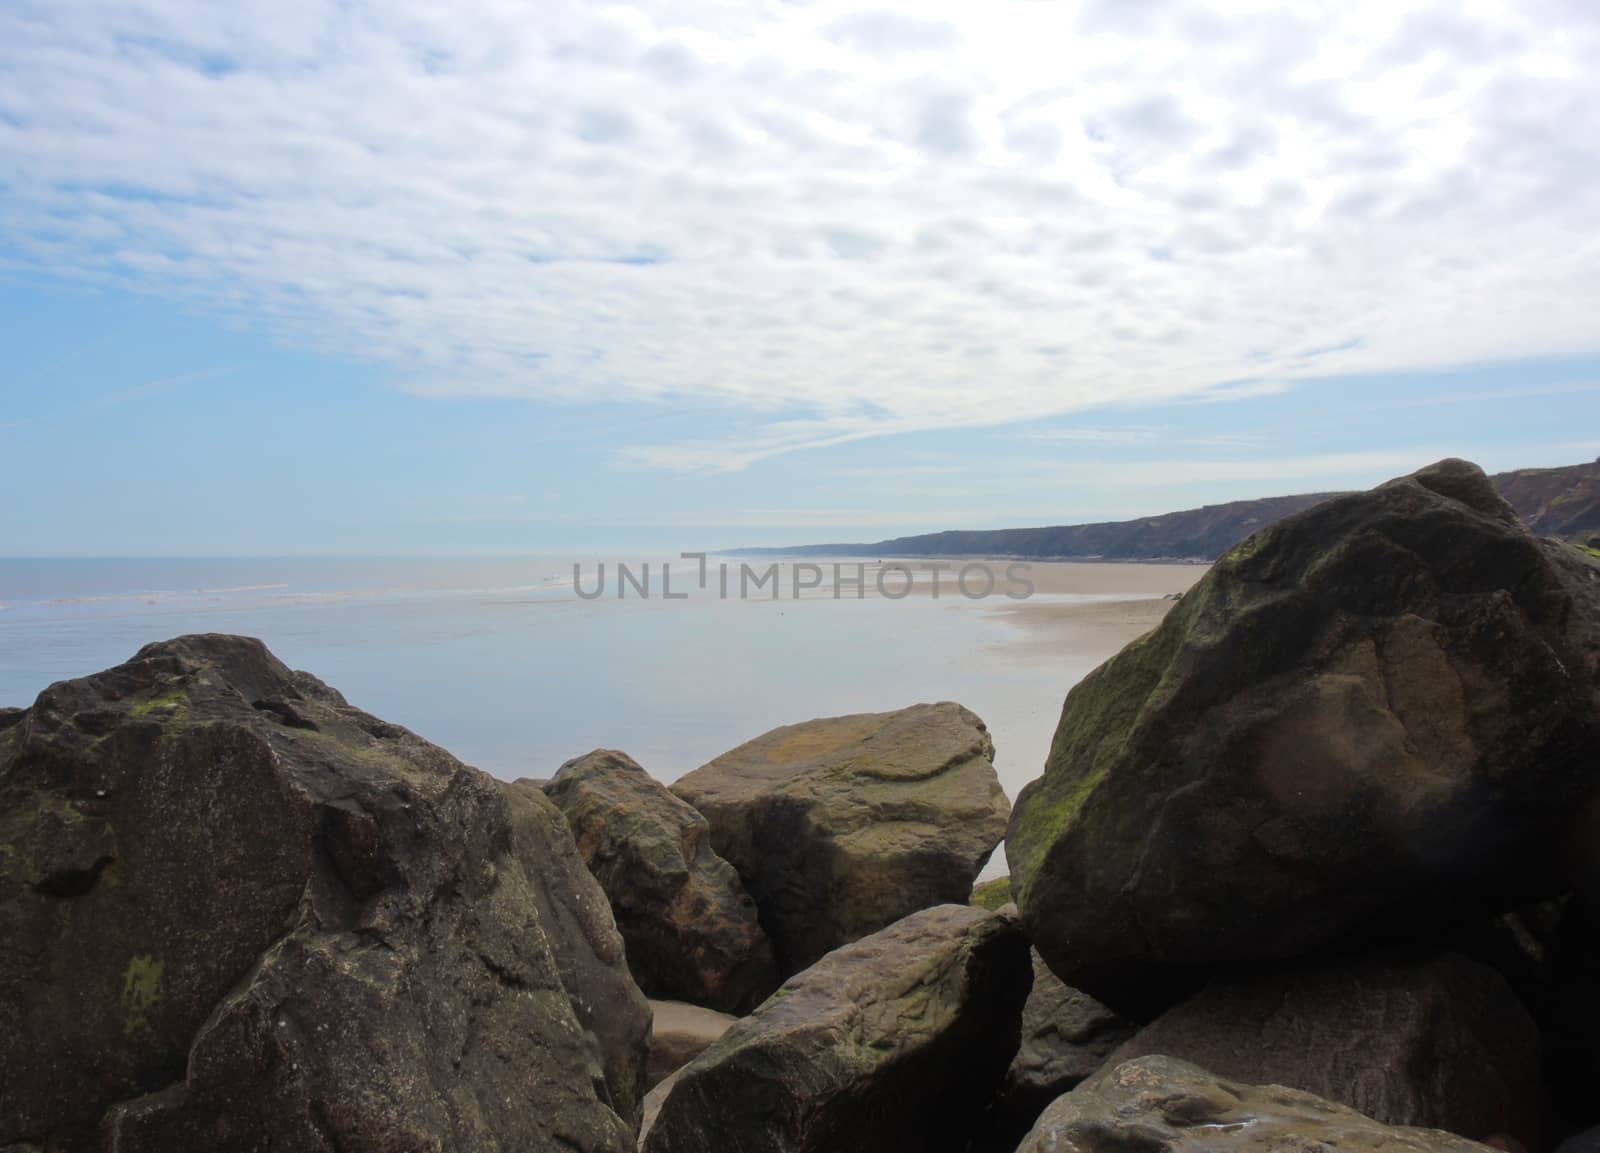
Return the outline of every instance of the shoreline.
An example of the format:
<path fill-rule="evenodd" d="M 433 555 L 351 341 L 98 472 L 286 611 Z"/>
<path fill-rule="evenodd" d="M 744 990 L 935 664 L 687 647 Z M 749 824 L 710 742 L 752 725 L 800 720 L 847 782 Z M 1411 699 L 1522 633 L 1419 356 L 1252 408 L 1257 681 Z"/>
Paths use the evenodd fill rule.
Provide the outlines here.
<path fill-rule="evenodd" d="M 1175 604 L 1209 569 L 1209 565 L 1142 565 L 1133 570 L 1072 562 L 1058 562 L 1041 566 L 1034 598 L 988 606 L 994 617 L 1009 626 L 1014 636 L 991 647 L 1030 664 L 1055 664 L 1070 660 L 1072 664 L 1096 667 L 1157 626 Z M 1063 601 L 1051 598 L 1076 595 L 1096 597 L 1092 600 Z"/>

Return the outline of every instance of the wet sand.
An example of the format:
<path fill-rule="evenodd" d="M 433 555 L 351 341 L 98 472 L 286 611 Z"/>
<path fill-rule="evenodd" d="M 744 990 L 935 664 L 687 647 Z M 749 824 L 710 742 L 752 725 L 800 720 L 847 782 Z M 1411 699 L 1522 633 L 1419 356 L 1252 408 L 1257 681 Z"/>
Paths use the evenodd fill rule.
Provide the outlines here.
<path fill-rule="evenodd" d="M 1097 665 L 1156 626 L 1176 602 L 1170 596 L 1185 592 L 1206 573 L 1208 565 L 1175 565 L 1053 562 L 1037 564 L 1029 576 L 1037 588 L 1033 598 L 1003 604 L 988 600 L 992 612 L 1014 630 L 1015 638 L 1000 646 L 1011 656 L 1031 661 L 1053 662 L 1070 652 L 1075 660 Z"/>
<path fill-rule="evenodd" d="M 1176 601 L 1170 598 L 1191 588 L 1210 567 L 1204 564 L 1059 561 L 1039 561 L 963 556 L 838 561 L 847 579 L 854 576 L 856 564 L 863 564 L 863 595 L 868 598 L 936 597 L 955 607 L 988 613 L 1008 626 L 1008 638 L 990 647 L 1014 660 L 1055 664 L 1066 662 L 1084 671 L 1108 659 L 1128 643 L 1156 626 Z M 821 586 L 802 595 L 807 599 L 825 599 L 833 596 L 833 559 L 818 558 L 814 563 L 822 568 Z M 787 591 L 793 578 L 787 570 L 799 562 L 785 561 L 779 587 Z M 992 578 L 991 594 L 972 599 Z M 965 568 L 967 596 L 958 580 Z M 842 595 L 855 596 L 855 586 L 849 585 Z M 905 573 L 911 578 L 908 594 Z"/>

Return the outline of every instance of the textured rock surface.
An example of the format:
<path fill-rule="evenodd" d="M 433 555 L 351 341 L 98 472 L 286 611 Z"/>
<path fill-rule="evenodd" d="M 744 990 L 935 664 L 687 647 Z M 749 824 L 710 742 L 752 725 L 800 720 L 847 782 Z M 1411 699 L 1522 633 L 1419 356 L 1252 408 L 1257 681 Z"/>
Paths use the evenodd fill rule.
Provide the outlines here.
<path fill-rule="evenodd" d="M 1032 952 L 1033 986 L 1023 1011 L 1021 1048 L 1008 1073 L 1009 1082 L 1035 1095 L 1046 1094 L 1052 1099 L 1096 1072 L 1118 1046 L 1131 1038 L 1136 1027 L 1084 993 L 1065 985 L 1049 970 L 1036 950 Z"/>
<path fill-rule="evenodd" d="M 776 729 L 730 751 L 677 781 L 672 790 L 708 818 L 714 849 L 735 866 L 758 907 L 784 973 L 796 973 L 830 951 L 930 905 L 967 902 L 975 878 L 1004 834 L 1009 807 L 992 765 L 993 744 L 981 720 L 960 705 L 947 702 L 919 705 L 893 712 L 828 718 Z"/>
<path fill-rule="evenodd" d="M 1084 993 L 1067 986 L 1049 970 L 1036 950 L 1031 951 L 1033 984 L 1023 1010 L 1020 1047 L 1007 1072 L 1001 1093 L 996 1103 L 984 1147 L 1010 1152 L 1047 1105 L 1100 1070 L 1114 1051 L 1132 1037 L 1137 1027 Z"/>
<path fill-rule="evenodd" d="M 647 1085 L 652 1088 L 687 1064 L 722 1036 L 739 1018 L 695 1005 L 668 1001 L 652 1001 L 653 1023 Z"/>
<path fill-rule="evenodd" d="M 1106 1076 L 1080 1086 L 1048 1107 L 1016 1153 L 1270 1153 L 1335 1150 L 1345 1153 L 1486 1153 L 1487 1147 L 1440 1130 L 1386 1126 L 1355 1111 L 1302 1091 L 1276 1086 L 1254 1086 L 1223 1079 L 1187 1062 L 1155 1055 L 1124 1063 Z"/>
<path fill-rule="evenodd" d="M 1213 984 L 1194 999 L 1170 1011 L 1112 1054 L 1108 1069 L 1134 1057 L 1160 1054 L 1186 1060 L 1224 1077 L 1255 1084 L 1279 1084 L 1315 1093 L 1387 1124 L 1440 1128 L 1478 1140 L 1509 1132 L 1530 1149 L 1538 1148 L 1544 1106 L 1538 1030 L 1501 976 L 1486 966 L 1449 954 L 1426 959 L 1367 958 Z"/>
<path fill-rule="evenodd" d="M 626 1150 L 639 1100 L 649 1028 L 648 1007 L 626 973 L 620 936 L 557 811 L 537 790 L 511 790 L 404 730 L 355 709 L 315 678 L 288 669 L 255 640 L 200 635 L 145 647 L 126 665 L 45 690 L 22 722 L 0 731 L 0 1001 L 0 1145 L 26 1141 L 70 1151 L 115 1147 L 121 1153 L 233 1150 Z"/>
<path fill-rule="evenodd" d="M 876 934 L 840 949 L 785 984 L 774 996 L 651 1094 L 641 1144 L 642 1153 L 878 1153 L 892 1149 L 955 1153 L 964 1148 L 1017 1046 L 1019 1015 L 1029 982 L 1028 947 L 1015 917 L 964 906 L 941 906 L 915 914 Z"/>
<path fill-rule="evenodd" d="M 624 753 L 598 750 L 564 764 L 544 790 L 565 816 L 587 865 L 606 892 L 626 946 L 629 965 L 641 989 L 652 998 L 685 1001 L 736 1014 L 748 1012 L 779 984 L 772 948 L 758 921 L 756 908 L 733 867 L 712 851 L 707 820 Z"/>
<path fill-rule="evenodd" d="M 1253 536 L 1226 555 L 1152 632 L 1089 675 L 1068 696 L 1043 776 L 1020 795 L 1006 840 L 1015 896 L 1036 945 L 1062 979 L 1135 1016 L 1156 1011 L 1205 968 L 1242 960 L 1286 958 L 1390 931 L 1410 936 L 1429 918 L 1501 909 L 1563 889 L 1561 853 L 1572 815 L 1595 787 L 1595 750 L 1600 747 L 1600 646 L 1592 616 L 1600 567 L 1574 548 L 1532 538 L 1474 465 L 1451 460 L 1369 492 L 1330 501 Z"/>
<path fill-rule="evenodd" d="M 645 1088 L 642 1056 L 647 1052 L 651 1020 L 648 1003 L 627 968 L 624 947 L 606 900 L 576 849 L 565 819 L 535 781 L 507 783 L 496 781 L 511 809 L 512 854 L 522 862 L 551 952 L 579 1025 L 598 1041 L 609 1102 L 622 1117 L 637 1125 Z"/>

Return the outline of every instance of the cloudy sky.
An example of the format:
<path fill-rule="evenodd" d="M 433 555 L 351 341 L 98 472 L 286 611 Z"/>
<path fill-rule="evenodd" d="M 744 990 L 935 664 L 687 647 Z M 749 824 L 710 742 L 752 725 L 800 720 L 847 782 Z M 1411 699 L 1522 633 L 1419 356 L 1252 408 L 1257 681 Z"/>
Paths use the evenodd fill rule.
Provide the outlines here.
<path fill-rule="evenodd" d="M 1498 468 L 1592 460 L 1600 449 L 1600 10 L 1587 0 L 1278 3 L 662 0 L 652 3 L 369 0 L 10 0 L 0 7 L 0 471 L 10 554 L 553 551 L 869 539 L 905 531 L 1123 517 L 1254 495 L 1365 485 L 1452 453 Z"/>

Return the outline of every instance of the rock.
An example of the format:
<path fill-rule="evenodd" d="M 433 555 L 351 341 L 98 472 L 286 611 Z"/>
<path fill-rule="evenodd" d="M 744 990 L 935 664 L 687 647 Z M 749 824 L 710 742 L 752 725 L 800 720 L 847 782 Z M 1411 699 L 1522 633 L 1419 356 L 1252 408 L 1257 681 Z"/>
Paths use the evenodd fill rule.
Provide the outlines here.
<path fill-rule="evenodd" d="M 735 1023 L 721 1039 L 651 1093 L 640 1147 L 642 1153 L 876 1153 L 891 1149 L 958 1153 L 970 1139 L 1017 1046 L 1019 1015 L 1029 985 L 1028 948 L 1016 917 L 964 906 L 940 906 L 913 914 L 882 931 L 835 951 L 787 983 L 750 1016 Z"/>
<path fill-rule="evenodd" d="M 26 715 L 26 710 L 12 707 L 0 708 L 0 731 L 4 731 L 20 723 Z"/>
<path fill-rule="evenodd" d="M 1098 1071 L 1117 1047 L 1131 1038 L 1137 1028 L 1083 992 L 1067 986 L 1049 970 L 1036 950 L 1032 951 L 1033 985 L 1022 1014 L 1021 1047 L 1008 1072 L 1008 1083 L 1038 1100 L 1040 1107 Z"/>
<path fill-rule="evenodd" d="M 565 764 L 544 790 L 566 816 L 584 860 L 607 894 L 626 946 L 629 966 L 641 989 L 652 998 L 685 1001 L 736 1014 L 747 1013 L 780 983 L 771 946 L 734 868 L 711 850 L 707 820 L 623 753 L 598 750 Z"/>
<path fill-rule="evenodd" d="M 535 781 L 498 783 L 511 807 L 514 856 L 532 864 L 524 867 L 557 968 L 580 1026 L 598 1041 L 610 1104 L 624 1119 L 637 1126 L 647 1085 L 641 1055 L 647 1054 L 652 1019 L 649 1006 L 627 967 L 624 946 L 608 904 L 578 851 L 563 816 Z"/>
<path fill-rule="evenodd" d="M 695 1005 L 666 1001 L 652 1001 L 653 1025 L 647 1077 L 647 1086 L 653 1088 L 692 1060 L 722 1036 L 739 1018 Z"/>
<path fill-rule="evenodd" d="M 1068 987 L 1049 970 L 1036 950 L 1031 951 L 1033 983 L 1022 1013 L 1020 1048 L 1009 1068 L 980 1145 L 983 1150 L 1011 1153 L 1047 1105 L 1101 1069 L 1113 1052 L 1133 1035 L 1137 1028 L 1083 992 Z"/>
<path fill-rule="evenodd" d="M 71 1153 L 112 1147 L 122 1153 L 257 1150 L 455 1149 L 485 1151 L 555 1148 L 623 1153 L 639 1106 L 649 1025 L 648 1007 L 626 972 L 620 936 L 557 811 L 538 791 L 507 788 L 405 730 L 350 707 L 336 691 L 279 663 L 258 640 L 196 635 L 145 647 L 126 665 L 45 689 L 23 722 L 0 733 L 0 1002 L 0 1146 L 28 1141 Z"/>
<path fill-rule="evenodd" d="M 1537 1004 L 1539 1019 L 1544 1030 L 1546 1075 L 1557 1114 L 1570 1127 L 1587 1128 L 1600 1125 L 1600 1096 L 1595 1087 L 1600 1078 L 1600 910 L 1575 900 L 1564 903 L 1556 930 L 1548 940 L 1548 981 Z"/>
<path fill-rule="evenodd" d="M 1555 1153 L 1600 1153 L 1600 1127 L 1596 1127 L 1575 1134 L 1562 1141 L 1556 1148 Z"/>
<path fill-rule="evenodd" d="M 1596 791 L 1595 750 L 1600 747 L 1599 568 L 1577 549 L 1532 538 L 1474 465 L 1448 461 L 1371 491 L 1330 501 L 1254 535 L 1223 557 L 1155 629 L 1085 678 L 1068 696 L 1043 776 L 1021 792 L 1006 839 L 1014 892 L 1034 944 L 1062 979 L 1130 1015 L 1147 1018 L 1202 982 L 1207 971 L 1243 961 L 1291 958 L 1362 940 L 1423 938 L 1434 919 L 1464 921 L 1562 892 L 1564 838 L 1583 800 Z"/>
<path fill-rule="evenodd" d="M 1004 876 L 976 885 L 973 889 L 968 902 L 975 906 L 995 911 L 1013 903 L 1010 876 Z"/>
<path fill-rule="evenodd" d="M 1278 1084 L 1309 1092 L 1354 1109 L 1384 1124 L 1444 1129 L 1482 1142 L 1498 1134 L 1512 1134 L 1527 1148 L 1538 1148 L 1544 1104 L 1539 1031 L 1502 977 L 1491 968 L 1452 954 L 1429 957 L 1368 957 L 1214 983 L 1143 1030 L 1111 1055 L 1107 1070 L 1133 1058 L 1159 1054 L 1190 1061 L 1222 1077 L 1254 1084 Z"/>
<path fill-rule="evenodd" d="M 1015 1153 L 1129 1153 L 1282 1153 L 1286 1150 L 1331 1151 L 1342 1153 L 1484 1153 L 1486 1146 L 1440 1130 L 1385 1126 L 1349 1108 L 1299 1090 L 1274 1085 L 1255 1086 L 1224 1079 L 1182 1060 L 1154 1055 L 1123 1063 L 1107 1076 L 1086 1083 L 1050 1105 Z"/>
<path fill-rule="evenodd" d="M 963 707 L 946 701 L 886 713 L 827 718 L 776 729 L 728 752 L 677 781 L 671 789 L 709 819 L 714 850 L 734 865 L 759 909 L 784 974 L 793 974 L 840 946 L 874 932 L 915 911 L 941 903 L 966 903 L 977 875 L 1003 835 L 1009 807 L 992 765 L 993 744 L 983 722 Z"/>

